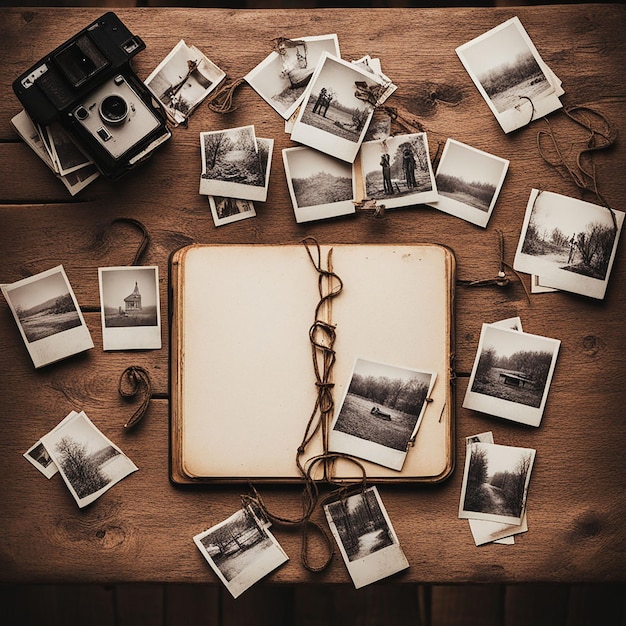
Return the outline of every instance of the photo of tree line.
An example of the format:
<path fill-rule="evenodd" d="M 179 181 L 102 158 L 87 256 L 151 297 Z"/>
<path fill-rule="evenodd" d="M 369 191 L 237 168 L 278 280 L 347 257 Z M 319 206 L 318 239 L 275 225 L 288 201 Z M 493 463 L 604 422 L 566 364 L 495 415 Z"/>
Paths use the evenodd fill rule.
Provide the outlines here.
<path fill-rule="evenodd" d="M 498 355 L 493 346 L 482 350 L 477 366 L 471 391 L 539 408 L 551 368 L 553 355 L 550 351 L 520 350 L 508 356 Z"/>
<path fill-rule="evenodd" d="M 352 178 L 347 176 L 342 177 L 324 171 L 320 171 L 306 177 L 292 178 L 292 183 L 298 206 L 303 207 L 314 206 L 344 201 L 353 199 Z"/>
<path fill-rule="evenodd" d="M 436 177 L 437 192 L 440 194 L 462 203 L 483 211 L 488 211 L 497 188 L 493 183 L 481 181 L 474 181 L 468 182 L 461 177 L 443 173 L 438 173 Z"/>
<path fill-rule="evenodd" d="M 29 308 L 25 308 L 17 305 L 16 312 L 28 341 L 33 342 L 81 325 L 81 321 L 70 293 L 65 293 Z"/>

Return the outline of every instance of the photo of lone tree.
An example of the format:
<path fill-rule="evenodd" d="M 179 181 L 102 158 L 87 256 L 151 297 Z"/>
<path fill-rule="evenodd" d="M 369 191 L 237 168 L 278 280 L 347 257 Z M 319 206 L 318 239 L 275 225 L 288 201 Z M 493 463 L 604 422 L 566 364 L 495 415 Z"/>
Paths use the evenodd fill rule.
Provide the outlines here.
<path fill-rule="evenodd" d="M 468 445 L 469 463 L 466 470 L 465 482 L 465 493 L 462 505 L 463 511 L 513 518 L 521 518 L 525 505 L 527 486 L 534 459 L 535 450 L 479 442 Z"/>

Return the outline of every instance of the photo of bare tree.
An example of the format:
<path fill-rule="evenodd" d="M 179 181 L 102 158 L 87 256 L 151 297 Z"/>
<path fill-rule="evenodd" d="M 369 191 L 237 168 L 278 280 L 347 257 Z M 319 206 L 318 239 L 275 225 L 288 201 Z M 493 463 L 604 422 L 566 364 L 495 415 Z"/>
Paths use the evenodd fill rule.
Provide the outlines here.
<path fill-rule="evenodd" d="M 482 519 L 520 524 L 525 509 L 528 485 L 536 451 L 529 448 L 521 448 L 478 442 L 468 445 L 460 507 L 459 508 L 459 517 L 469 519 Z"/>
<path fill-rule="evenodd" d="M 127 475 L 138 469 L 123 452 L 100 432 L 84 413 L 80 412 L 72 416 L 42 438 L 42 442 L 58 469 L 79 506 L 83 507 L 92 502 Z"/>

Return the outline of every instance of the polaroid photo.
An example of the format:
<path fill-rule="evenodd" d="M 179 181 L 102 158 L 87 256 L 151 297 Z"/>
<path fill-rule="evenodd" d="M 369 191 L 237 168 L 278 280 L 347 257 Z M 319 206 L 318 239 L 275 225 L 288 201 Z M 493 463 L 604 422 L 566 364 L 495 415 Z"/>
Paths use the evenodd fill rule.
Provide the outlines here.
<path fill-rule="evenodd" d="M 520 525 L 514 525 L 484 520 L 470 519 L 468 520 L 471 532 L 476 546 L 483 545 L 489 543 L 497 543 L 509 545 L 514 544 L 514 536 L 528 530 L 526 508 L 524 508 Z M 470 448 L 471 444 L 480 442 L 494 444 L 493 433 L 489 431 L 472 436 L 466 437 L 466 452 L 470 455 Z"/>
<path fill-rule="evenodd" d="M 0 285 L 2 292 L 9 305 L 35 368 L 39 368 L 84 351 L 94 347 L 93 341 L 63 267 L 58 266 L 11 284 Z"/>
<path fill-rule="evenodd" d="M 340 57 L 338 38 L 336 34 L 324 35 L 285 40 L 280 46 L 280 52 L 274 51 L 246 75 L 244 79 L 260 96 L 286 120 L 292 116 L 302 101 L 307 86 L 323 53 L 326 52 L 336 57 Z"/>
<path fill-rule="evenodd" d="M 406 569 L 410 566 L 403 552 L 377 489 L 374 485 L 358 493 L 325 505 L 324 510 L 332 533 L 338 546 L 354 585 L 358 589 Z"/>
<path fill-rule="evenodd" d="M 551 293 L 559 291 L 558 289 L 550 287 L 543 285 L 541 277 L 534 274 L 531 277 L 531 293 Z"/>
<path fill-rule="evenodd" d="M 251 201 L 234 198 L 229 198 L 218 196 L 208 196 L 208 201 L 213 219 L 216 227 L 256 216 L 254 205 Z"/>
<path fill-rule="evenodd" d="M 540 276 L 542 285 L 598 299 L 604 299 L 624 220 L 624 212 L 555 193 L 532 189 L 529 199 L 514 262 L 514 270 Z"/>
<path fill-rule="evenodd" d="M 562 107 L 559 97 L 564 93 L 561 86 L 540 56 L 518 17 L 513 17 L 478 37 L 456 48 L 457 55 L 505 133 L 513 131 Z"/>
<path fill-rule="evenodd" d="M 491 216 L 506 175 L 509 165 L 509 160 L 495 156 L 452 139 L 447 139 L 436 171 L 435 178 L 438 197 L 430 206 L 479 226 L 485 228 Z"/>
<path fill-rule="evenodd" d="M 57 121 L 46 128 L 47 133 L 52 151 L 53 159 L 56 166 L 56 170 L 63 176 L 71 173 L 86 167 L 93 163 L 75 144 L 62 126 Z"/>
<path fill-rule="evenodd" d="M 158 266 L 124 266 L 98 268 L 103 344 L 103 351 L 146 349 L 158 349 L 162 348 L 161 337 L 159 284 Z"/>
<path fill-rule="evenodd" d="M 354 177 L 356 181 L 357 200 L 369 199 L 379 201 L 388 209 L 398 208 L 434 202 L 438 199 L 438 193 L 429 153 L 426 132 L 389 137 L 380 141 L 364 142 L 354 165 Z"/>
<path fill-rule="evenodd" d="M 82 508 L 90 504 L 121 480 L 138 469 L 132 461 L 92 423 L 85 413 L 81 411 L 40 439 L 57 467 L 63 479 L 79 507 Z"/>
<path fill-rule="evenodd" d="M 53 476 L 58 473 L 58 468 L 54 462 L 40 439 L 22 455 L 27 460 L 47 478 L 49 479 Z M 70 419 L 77 415 L 77 411 L 71 411 L 54 429 L 60 428 Z"/>
<path fill-rule="evenodd" d="M 199 191 L 200 195 L 219 196 L 262 202 L 266 202 L 274 140 L 256 138 L 253 124 L 243 127 L 200 133 L 202 160 L 202 171 Z"/>
<path fill-rule="evenodd" d="M 282 149 L 282 153 L 286 178 L 296 220 L 299 223 L 346 215 L 355 213 L 353 178 L 351 164 L 305 146 Z"/>
<path fill-rule="evenodd" d="M 324 52 L 308 85 L 291 134 L 291 140 L 316 149 L 342 160 L 352 163 L 356 157 L 367 130 L 375 108 L 373 104 L 362 98 L 365 89 L 377 90 L 383 87 L 381 79 L 367 71 L 351 63 Z"/>
<path fill-rule="evenodd" d="M 391 117 L 386 113 L 377 109 L 374 113 L 369 125 L 363 141 L 364 142 L 385 140 L 391 136 Z"/>
<path fill-rule="evenodd" d="M 180 124 L 185 122 L 197 106 L 226 78 L 226 74 L 194 46 L 188 46 L 182 38 L 178 43 L 144 82 L 163 105 L 168 118 L 175 124 Z"/>
<path fill-rule="evenodd" d="M 508 446 L 488 443 L 476 442 L 468 445 L 466 457 L 458 517 L 462 519 L 477 519 L 515 525 L 521 525 L 526 503 L 529 483 L 536 452 L 534 449 Z"/>
<path fill-rule="evenodd" d="M 15 129 L 22 139 L 60 180 L 65 186 L 72 196 L 76 195 L 80 191 L 100 176 L 100 172 L 92 162 L 85 166 L 66 175 L 59 174 L 57 167 L 39 130 L 25 111 L 23 110 L 12 118 L 11 122 Z M 48 135 L 44 130 L 43 134 Z"/>
<path fill-rule="evenodd" d="M 329 449 L 350 454 L 392 469 L 400 471 L 406 458 L 410 442 L 414 440 L 424 415 L 429 398 L 435 383 L 436 373 L 423 371 L 356 358 L 350 381 L 332 424 L 329 440 Z"/>
<path fill-rule="evenodd" d="M 523 332 L 521 319 L 518 315 L 514 317 L 505 319 L 492 323 L 491 326 L 499 328 L 507 328 L 519 332 Z"/>
<path fill-rule="evenodd" d="M 382 85 L 376 102 L 376 106 L 380 106 L 397 90 L 397 86 L 393 83 L 389 77 L 385 75 L 382 71 L 380 59 L 371 57 L 370 55 L 366 55 L 359 59 L 352 61 L 353 64 L 376 76 Z"/>
<path fill-rule="evenodd" d="M 476 356 L 463 403 L 463 407 L 524 424 L 537 427 L 541 421 L 560 346 L 560 340 L 540 336 L 499 327 L 483 323 Z"/>
<path fill-rule="evenodd" d="M 258 518 L 250 507 L 244 507 L 224 521 L 193 537 L 194 542 L 215 573 L 235 599 L 258 581 L 287 561 L 288 557 L 268 529 L 268 524 Z"/>

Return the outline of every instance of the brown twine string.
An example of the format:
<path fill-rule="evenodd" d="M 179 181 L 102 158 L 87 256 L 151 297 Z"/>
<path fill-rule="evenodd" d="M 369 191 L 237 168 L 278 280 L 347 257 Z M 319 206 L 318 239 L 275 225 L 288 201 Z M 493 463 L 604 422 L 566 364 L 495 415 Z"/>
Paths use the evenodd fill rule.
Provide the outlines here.
<path fill-rule="evenodd" d="M 127 223 L 136 226 L 142 233 L 142 240 L 133 260 L 130 264 L 132 266 L 139 265 L 142 257 L 150 241 L 150 236 L 149 232 L 143 223 L 133 218 L 124 217 L 120 217 L 113 220 L 111 224 L 118 223 Z"/>
<path fill-rule="evenodd" d="M 311 518 L 316 511 L 333 499 L 344 498 L 357 490 L 364 490 L 367 481 L 365 468 L 359 460 L 347 454 L 329 451 L 328 444 L 330 425 L 334 411 L 332 372 L 336 356 L 333 346 L 336 338 L 335 327 L 331 324 L 332 300 L 340 294 L 343 288 L 343 280 L 332 270 L 332 247 L 327 254 L 327 269 L 323 268 L 320 244 L 310 236 L 301 241 L 318 275 L 318 290 L 320 297 L 315 309 L 314 322 L 309 330 L 313 367 L 316 379 L 317 397 L 296 454 L 296 463 L 304 483 L 302 498 L 302 514 L 294 519 L 271 513 L 254 486 L 250 485 L 253 495 L 242 496 L 243 504 L 256 505 L 267 519 L 277 524 L 302 526 L 301 558 L 304 568 L 315 573 L 324 570 L 331 562 L 334 552 L 333 542 L 325 529 Z M 336 482 L 333 473 L 335 462 L 341 459 L 353 464 L 360 471 L 360 478 L 356 483 L 344 484 Z M 316 532 L 324 542 L 326 556 L 320 565 L 313 565 L 309 557 L 310 536 L 312 531 Z M 323 452 L 303 462 L 308 445 L 321 430 Z M 319 486 L 321 482 L 338 487 L 320 499 Z M 317 479 L 317 473 L 321 468 L 323 479 Z"/>
<path fill-rule="evenodd" d="M 531 115 L 529 121 L 521 127 L 523 127 L 528 126 L 533 120 L 536 112 L 534 104 L 531 98 L 527 96 L 523 95 L 521 96 L 517 96 L 521 99 L 524 99 L 529 101 L 531 105 Z M 515 107 L 519 110 L 519 105 Z"/>
<path fill-rule="evenodd" d="M 548 119 L 544 118 L 548 130 L 539 130 L 537 137 L 537 144 L 540 155 L 544 161 L 555 168 L 564 179 L 570 178 L 578 188 L 585 192 L 592 193 L 598 200 L 600 204 L 609 210 L 613 223 L 614 231 L 618 230 L 614 212 L 598 188 L 597 172 L 593 157 L 594 152 L 608 148 L 616 142 L 618 134 L 618 130 L 601 112 L 587 105 L 573 105 L 563 109 L 562 113 L 570 120 L 588 131 L 589 135 L 582 143 L 583 147 L 575 153 L 574 165 L 568 164 L 565 158 L 563 148 L 557 139 L 556 134 Z M 549 140 L 556 158 L 548 158 L 545 153 L 542 144 L 543 139 Z M 570 154 L 577 142 L 571 142 L 569 146 Z"/>
<path fill-rule="evenodd" d="M 245 79 L 242 77 L 237 79 L 233 80 L 227 78 L 208 100 L 208 108 L 213 111 L 222 114 L 227 114 L 237 109 L 233 104 L 234 93 L 239 86 L 245 82 Z"/>
<path fill-rule="evenodd" d="M 508 287 L 511 283 L 511 279 L 507 276 L 506 269 L 509 269 L 517 278 L 521 284 L 524 290 L 529 303 L 531 302 L 528 290 L 521 276 L 510 264 L 505 261 L 504 237 L 502 231 L 497 230 L 499 237 L 500 269 L 496 277 L 485 279 L 469 280 L 457 279 L 456 283 L 459 285 L 470 287 L 497 286 L 501 288 Z"/>
<path fill-rule="evenodd" d="M 144 416 L 147 410 L 152 394 L 152 386 L 149 374 L 143 367 L 133 365 L 126 368 L 121 374 L 118 385 L 118 389 L 121 396 L 127 399 L 132 398 L 141 393 L 141 402 L 135 411 L 124 425 L 125 429 L 130 429 L 140 421 Z"/>

